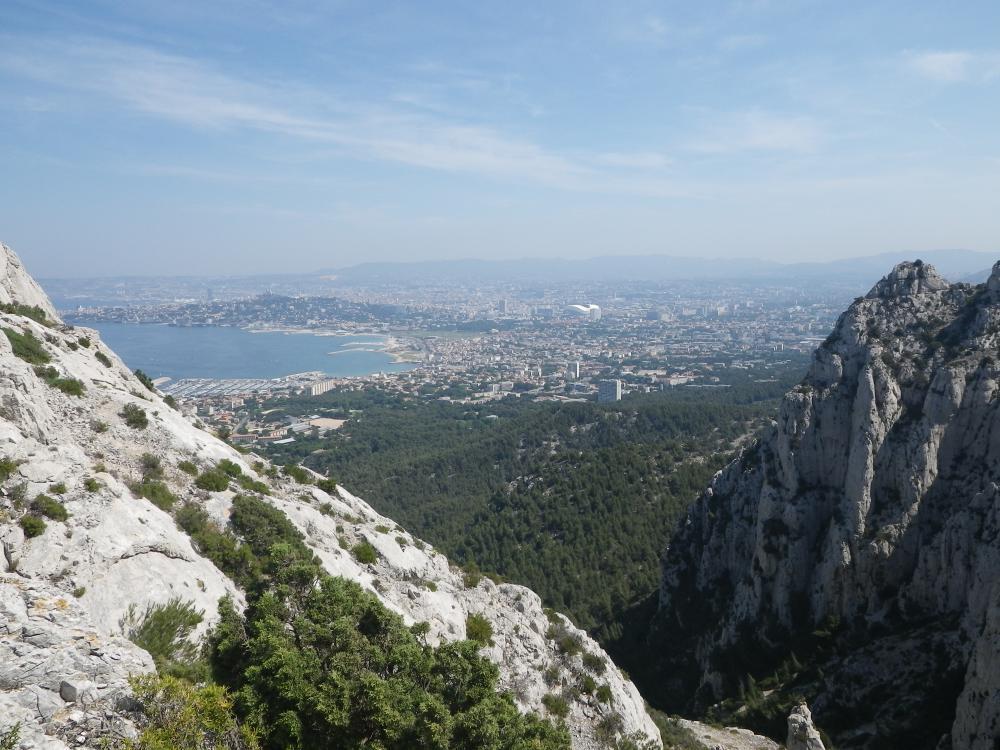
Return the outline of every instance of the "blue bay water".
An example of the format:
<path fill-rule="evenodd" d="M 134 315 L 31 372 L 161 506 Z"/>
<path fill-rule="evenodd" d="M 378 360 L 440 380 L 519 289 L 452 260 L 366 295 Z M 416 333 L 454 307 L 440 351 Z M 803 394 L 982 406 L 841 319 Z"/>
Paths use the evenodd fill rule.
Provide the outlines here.
<path fill-rule="evenodd" d="M 320 336 L 311 334 L 255 333 L 228 327 L 179 327 L 156 325 L 80 322 L 85 326 L 97 329 L 103 341 L 119 355 L 131 369 L 141 369 L 152 377 L 191 378 L 274 378 L 306 371 L 321 371 L 333 377 L 353 376 L 410 369 L 413 365 L 393 363 L 391 357 L 384 352 L 355 350 L 346 344 L 369 342 L 372 346 L 359 348 L 377 348 L 385 339 L 375 335 L 354 335 Z"/>

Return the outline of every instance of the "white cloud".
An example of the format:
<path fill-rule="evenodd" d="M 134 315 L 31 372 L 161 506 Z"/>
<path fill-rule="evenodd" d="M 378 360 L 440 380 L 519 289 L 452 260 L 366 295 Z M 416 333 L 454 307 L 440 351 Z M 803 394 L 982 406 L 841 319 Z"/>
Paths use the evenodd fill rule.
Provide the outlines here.
<path fill-rule="evenodd" d="M 777 114 L 758 110 L 724 115 L 706 126 L 701 134 L 695 137 L 688 145 L 691 150 L 704 153 L 730 153 L 750 151 L 804 153 L 814 151 L 821 145 L 825 138 L 824 130 L 818 122 L 807 116 Z"/>
<path fill-rule="evenodd" d="M 663 196 L 683 193 L 675 185 L 640 175 L 633 179 L 610 167 L 644 169 L 654 165 L 649 155 L 617 155 L 619 159 L 557 153 L 526 140 L 507 135 L 487 125 L 471 124 L 401 99 L 378 102 L 348 101 L 321 91 L 296 89 L 277 81 L 259 82 L 233 77 L 196 60 L 105 40 L 47 40 L 30 42 L 0 35 L 0 67 L 31 79 L 98 98 L 104 110 L 108 99 L 131 111 L 200 129 L 248 129 L 331 146 L 340 156 L 387 161 L 429 169 L 524 181 L 569 190 Z"/>
<path fill-rule="evenodd" d="M 661 169 L 670 165 L 673 161 L 664 154 L 656 152 L 611 152 L 598 155 L 595 159 L 598 163 L 613 167 L 641 169 Z"/>
<path fill-rule="evenodd" d="M 965 80 L 969 74 L 969 69 L 973 59 L 973 55 L 967 52 L 928 52 L 908 55 L 908 63 L 911 69 L 922 76 L 940 82 L 957 82 Z"/>
<path fill-rule="evenodd" d="M 904 61 L 909 70 L 924 78 L 941 83 L 988 82 L 1000 76 L 1000 52 L 944 51 L 931 51 L 927 52 L 904 52 Z"/>

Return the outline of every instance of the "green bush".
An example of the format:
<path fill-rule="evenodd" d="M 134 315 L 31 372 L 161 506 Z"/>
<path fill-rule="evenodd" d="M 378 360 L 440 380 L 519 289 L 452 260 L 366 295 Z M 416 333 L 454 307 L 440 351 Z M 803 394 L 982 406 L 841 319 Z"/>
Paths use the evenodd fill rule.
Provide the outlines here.
<path fill-rule="evenodd" d="M 84 480 L 84 488 L 89 492 L 93 493 L 98 491 L 101 487 L 100 482 L 94 478 L 89 477 Z"/>
<path fill-rule="evenodd" d="M 44 533 L 46 526 L 45 522 L 38 516 L 30 515 L 21 516 L 19 523 L 24 533 L 25 537 L 30 538 L 37 537 Z"/>
<path fill-rule="evenodd" d="M 20 463 L 8 457 L 0 458 L 0 483 L 5 482 L 17 469 Z"/>
<path fill-rule="evenodd" d="M 554 693 L 549 693 L 542 697 L 542 702 L 546 709 L 550 714 L 563 720 L 569 713 L 569 705 L 567 700 L 563 697 Z"/>
<path fill-rule="evenodd" d="M 109 427 L 108 423 L 104 421 L 98 420 L 92 420 L 90 424 L 92 430 L 98 433 L 105 433 L 108 431 Z"/>
<path fill-rule="evenodd" d="M 237 477 L 237 481 L 241 488 L 248 491 L 266 495 L 270 494 L 270 489 L 267 484 L 246 474 L 241 474 Z"/>
<path fill-rule="evenodd" d="M 133 403 L 127 403 L 120 414 L 125 421 L 126 425 L 135 429 L 145 429 L 149 423 L 147 414 L 143 408 Z"/>
<path fill-rule="evenodd" d="M 237 720 L 232 699 L 223 687 L 210 684 L 197 686 L 176 677 L 151 674 L 132 678 L 130 682 L 134 696 L 140 707 L 144 718 L 141 733 L 137 740 L 125 740 L 119 745 L 112 745 L 110 750 L 259 750 L 260 746 L 255 732 Z"/>
<path fill-rule="evenodd" d="M 564 654 L 570 656 L 576 655 L 582 651 L 582 641 L 579 636 L 569 633 L 565 633 L 557 639 L 556 645 L 559 651 Z"/>
<path fill-rule="evenodd" d="M 2 328 L 10 343 L 14 354 L 21 359 L 33 365 L 43 365 L 48 363 L 51 359 L 40 340 L 30 331 L 19 332 L 9 328 Z"/>
<path fill-rule="evenodd" d="M 155 392 L 156 390 L 154 383 L 150 377 L 140 369 L 135 369 L 134 374 L 139 381 L 150 391 Z"/>
<path fill-rule="evenodd" d="M 249 587 L 260 575 L 257 562 L 248 546 L 240 545 L 234 534 L 219 529 L 203 509 L 190 502 L 182 506 L 175 514 L 175 520 L 179 527 L 187 533 L 196 549 L 199 553 L 210 560 L 229 577 L 242 587 Z"/>
<path fill-rule="evenodd" d="M 604 658 L 589 652 L 584 652 L 582 659 L 584 667 L 598 675 L 602 675 L 605 671 L 607 666 Z"/>
<path fill-rule="evenodd" d="M 159 456 L 147 452 L 141 456 L 140 463 L 144 479 L 161 479 L 163 476 L 162 462 Z"/>
<path fill-rule="evenodd" d="M 204 471 L 195 479 L 195 485 L 200 489 L 212 492 L 220 492 L 228 489 L 230 480 L 229 476 L 219 469 L 215 468 Z"/>
<path fill-rule="evenodd" d="M 178 403 L 173 395 L 168 394 L 164 398 L 164 403 L 169 407 L 175 410 L 179 410 Z"/>
<path fill-rule="evenodd" d="M 30 306 L 19 303 L 2 303 L 0 306 L 0 312 L 27 317 L 45 326 L 51 326 L 52 322 L 48 318 L 44 310 L 37 306 Z"/>
<path fill-rule="evenodd" d="M 149 605 L 141 613 L 133 604 L 129 607 L 119 624 L 124 634 L 134 643 L 150 653 L 159 672 L 176 676 L 196 676 L 204 671 L 204 665 L 198 665 L 198 647 L 189 639 L 195 628 L 201 623 L 203 616 L 191 602 L 175 597 L 162 604 Z"/>
<path fill-rule="evenodd" d="M 363 564 L 373 564 L 377 562 L 378 554 L 376 550 L 368 541 L 363 541 L 356 544 L 352 547 L 352 553 L 356 560 Z"/>
<path fill-rule="evenodd" d="M 157 480 L 146 479 L 139 483 L 133 483 L 130 488 L 136 496 L 147 499 L 160 509 L 168 513 L 177 501 L 177 497 L 174 494 L 164 482 Z"/>
<path fill-rule="evenodd" d="M 68 491 L 67 486 L 62 482 L 51 484 L 50 485 L 48 490 L 54 494 L 60 495 L 64 494 Z"/>
<path fill-rule="evenodd" d="M 81 598 L 85 595 L 86 591 L 86 586 L 81 586 L 76 588 L 72 591 L 72 595 L 76 598 Z"/>
<path fill-rule="evenodd" d="M 35 497 L 31 504 L 31 510 L 50 519 L 58 521 L 64 521 L 68 519 L 69 515 L 64 505 L 55 499 L 44 494 L 40 494 Z"/>
<path fill-rule="evenodd" d="M 107 357 L 104 353 L 100 351 L 95 351 L 95 358 L 103 365 L 108 368 L 112 368 L 113 364 L 109 357 Z"/>
<path fill-rule="evenodd" d="M 375 526 L 375 532 L 382 534 L 388 534 L 390 530 L 388 526 L 379 524 Z"/>
<path fill-rule="evenodd" d="M 304 468 L 296 464 L 289 463 L 283 466 L 282 470 L 284 474 L 300 484 L 312 484 L 312 475 Z"/>
<path fill-rule="evenodd" d="M 478 614 L 468 614 L 466 621 L 466 638 L 471 641 L 487 646 L 493 645 L 493 629 L 489 621 L 484 617 Z"/>
<path fill-rule="evenodd" d="M 89 348 L 91 345 L 91 341 L 89 337 L 80 337 L 77 341 L 79 345 L 85 348 Z"/>
<path fill-rule="evenodd" d="M 229 459 L 221 459 L 216 468 L 230 477 L 235 478 L 243 474 L 241 467 L 237 464 Z"/>
<path fill-rule="evenodd" d="M 612 703 L 613 695 L 610 686 L 606 684 L 603 684 L 598 687 L 595 695 L 600 702 L 605 703 Z"/>
<path fill-rule="evenodd" d="M 37 376 L 43 380 L 49 386 L 55 388 L 69 395 L 78 396 L 82 396 L 86 390 L 84 384 L 79 379 L 61 377 L 58 371 L 53 366 L 36 366 L 34 370 Z"/>
<path fill-rule="evenodd" d="M 337 483 L 335 480 L 327 478 L 328 479 L 321 479 L 316 481 L 316 486 L 325 492 L 332 495 L 336 492 Z"/>
<path fill-rule="evenodd" d="M 177 463 L 177 468 L 183 472 L 191 476 L 196 476 L 198 473 L 198 468 L 196 464 L 189 460 L 183 460 Z"/>

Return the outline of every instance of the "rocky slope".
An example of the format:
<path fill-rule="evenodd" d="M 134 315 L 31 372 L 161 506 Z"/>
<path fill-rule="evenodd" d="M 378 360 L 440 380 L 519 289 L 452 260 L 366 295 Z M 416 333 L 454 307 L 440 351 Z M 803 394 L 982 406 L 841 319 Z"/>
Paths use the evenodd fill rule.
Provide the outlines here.
<path fill-rule="evenodd" d="M 843 315 L 800 386 L 785 396 L 776 425 L 711 482 L 671 541 L 664 558 L 660 605 L 652 640 L 659 649 L 660 702 L 669 707 L 704 707 L 738 692 L 740 677 L 779 675 L 771 684 L 808 697 L 818 725 L 833 735 L 838 747 L 995 748 L 1000 732 L 1000 382 L 1000 262 L 985 285 L 950 284 L 920 261 L 900 264 Z"/>
<path fill-rule="evenodd" d="M 0 460 L 5 460 L 0 505 L 0 536 L 6 557 L 0 585 L 0 732 L 20 720 L 24 747 L 99 746 L 102 734 L 130 731 L 127 721 L 117 708 L 128 693 L 127 676 L 152 669 L 150 656 L 122 637 L 122 622 L 129 611 L 180 597 L 206 613 L 200 633 L 213 623 L 219 597 L 228 593 L 241 602 L 241 593 L 225 575 L 199 553 L 167 512 L 134 494 L 129 485 L 140 478 L 146 453 L 160 458 L 168 485 L 179 498 L 199 503 L 224 524 L 234 492 L 199 491 L 178 464 L 187 460 L 205 469 L 225 458 L 237 463 L 246 474 L 269 485 L 267 500 L 285 512 L 332 573 L 358 581 L 409 622 L 428 621 L 431 641 L 463 639 L 468 614 L 482 614 L 492 624 L 494 645 L 483 652 L 500 667 L 502 687 L 512 692 L 521 709 L 545 714 L 541 697 L 564 689 L 570 701 L 569 725 L 575 749 L 604 747 L 598 733 L 612 726 L 621 734 L 646 737 L 659 747 L 659 735 L 634 685 L 614 666 L 599 646 L 560 615 L 544 611 L 537 595 L 520 586 L 468 581 L 445 558 L 342 489 L 332 495 L 284 477 L 268 478 L 256 456 L 242 455 L 199 428 L 140 383 L 92 330 L 61 325 L 50 303 L 9 248 L 0 245 L 0 303 L 39 307 L 49 318 L 49 326 L 14 312 L 0 312 L 0 327 L 37 338 L 54 371 L 38 374 L 33 364 L 15 355 L 10 337 L 0 334 Z M 20 522 L 36 495 L 47 494 L 65 505 L 67 519 L 45 518 L 45 532 L 29 538 Z M 568 690 L 585 671 L 610 688 L 612 699 L 606 703 Z M 365 539 L 380 552 L 376 564 L 359 564 L 347 549 Z M 122 414 L 130 404 L 146 413 L 149 424 L 144 430 L 128 426 Z M 583 652 L 570 655 L 559 652 L 557 637 L 577 639 Z M 83 395 L 63 391 L 56 381 L 79 380 Z"/>

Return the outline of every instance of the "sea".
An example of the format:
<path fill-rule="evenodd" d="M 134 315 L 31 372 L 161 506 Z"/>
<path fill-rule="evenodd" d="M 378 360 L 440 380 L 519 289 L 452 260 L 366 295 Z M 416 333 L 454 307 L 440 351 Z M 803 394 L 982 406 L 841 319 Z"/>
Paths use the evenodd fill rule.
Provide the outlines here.
<path fill-rule="evenodd" d="M 187 378 L 231 379 L 244 378 L 275 378 L 302 372 L 319 371 L 333 377 L 361 376 L 381 372 L 396 372 L 413 368 L 412 364 L 394 362 L 389 354 L 377 350 L 385 344 L 385 338 L 377 335 L 318 335 L 310 333 L 252 332 L 230 327 L 181 327 L 165 325 L 89 322 L 80 320 L 78 324 L 99 330 L 102 339 L 131 369 L 140 369 L 153 378 L 168 377 L 175 380 Z"/>

